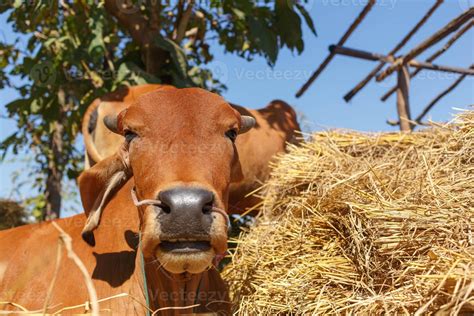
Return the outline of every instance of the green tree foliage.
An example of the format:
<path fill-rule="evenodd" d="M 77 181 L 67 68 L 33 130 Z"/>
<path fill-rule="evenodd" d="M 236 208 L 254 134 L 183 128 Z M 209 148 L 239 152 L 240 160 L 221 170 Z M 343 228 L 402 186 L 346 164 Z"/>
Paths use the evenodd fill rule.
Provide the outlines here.
<path fill-rule="evenodd" d="M 220 92 L 225 86 L 212 77 L 212 73 L 205 65 L 213 60 L 211 45 L 222 45 L 227 52 L 236 54 L 248 60 L 256 56 L 264 56 L 270 66 L 275 64 L 280 50 L 286 48 L 301 54 L 303 50 L 302 24 L 306 23 L 312 32 L 316 34 L 313 23 L 303 5 L 295 0 L 254 1 L 248 0 L 186 0 L 173 1 L 155 0 L 75 0 L 45 1 L 31 0 L 0 1 L 0 13 L 7 14 L 14 31 L 23 38 L 27 38 L 26 48 L 19 48 L 17 43 L 0 43 L 0 87 L 10 86 L 19 91 L 22 97 L 6 105 L 8 116 L 16 120 L 18 129 L 0 143 L 0 152 L 4 155 L 9 151 L 15 154 L 23 150 L 34 154 L 36 165 L 36 183 L 43 194 L 44 217 L 58 217 L 61 201 L 61 181 L 64 177 L 75 178 L 80 170 L 83 153 L 76 150 L 75 141 L 80 129 L 81 118 L 88 105 L 96 98 L 121 85 L 132 85 L 146 83 L 168 83 L 179 87 L 198 86 Z M 18 77 L 23 84 L 15 86 L 10 78 Z"/>

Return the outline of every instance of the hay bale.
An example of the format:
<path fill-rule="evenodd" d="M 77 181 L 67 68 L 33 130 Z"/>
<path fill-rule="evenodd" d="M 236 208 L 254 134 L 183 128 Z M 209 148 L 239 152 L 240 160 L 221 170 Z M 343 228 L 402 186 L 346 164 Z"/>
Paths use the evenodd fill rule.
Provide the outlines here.
<path fill-rule="evenodd" d="M 24 225 L 28 223 L 27 213 L 25 209 L 17 202 L 10 200 L 4 199 L 0 199 L 0 230 L 2 230 Z"/>
<path fill-rule="evenodd" d="M 429 129 L 410 134 L 389 133 L 375 134 L 333 131 L 312 134 L 311 140 L 299 147 L 292 147 L 289 153 L 280 157 L 274 168 L 272 177 L 266 186 L 266 194 L 262 213 L 257 224 L 237 240 L 237 248 L 231 264 L 224 272 L 225 279 L 229 281 L 237 313 L 241 315 L 356 313 L 362 315 L 371 314 L 424 314 L 438 311 L 455 313 L 474 309 L 474 111 L 466 111 L 451 124 L 434 126 Z"/>

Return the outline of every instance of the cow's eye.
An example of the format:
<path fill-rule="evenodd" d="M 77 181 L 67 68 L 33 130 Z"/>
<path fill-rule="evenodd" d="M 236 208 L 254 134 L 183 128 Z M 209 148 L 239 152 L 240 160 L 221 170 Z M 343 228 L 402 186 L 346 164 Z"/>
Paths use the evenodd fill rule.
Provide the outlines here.
<path fill-rule="evenodd" d="M 225 133 L 226 137 L 228 137 L 232 142 L 236 142 L 235 141 L 237 137 L 237 130 L 235 129 L 231 129 L 229 130 Z"/>
<path fill-rule="evenodd" d="M 126 140 L 129 144 L 136 136 L 137 138 L 137 134 L 129 130 L 126 130 L 124 134 Z"/>

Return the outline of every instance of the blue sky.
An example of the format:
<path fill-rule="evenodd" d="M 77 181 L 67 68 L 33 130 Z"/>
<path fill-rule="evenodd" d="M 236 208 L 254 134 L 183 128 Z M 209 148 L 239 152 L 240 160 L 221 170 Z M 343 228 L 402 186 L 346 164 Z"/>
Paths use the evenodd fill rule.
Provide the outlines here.
<path fill-rule="evenodd" d="M 318 34 L 317 38 L 305 27 L 305 50 L 300 56 L 285 50 L 281 51 L 274 69 L 268 66 L 263 58 L 255 58 L 251 63 L 231 54 L 225 54 L 220 46 L 211 47 L 216 59 L 211 65 L 218 77 L 229 87 L 224 95 L 229 101 L 253 108 L 263 107 L 274 99 L 282 99 L 293 105 L 301 116 L 302 124 L 306 130 L 319 130 L 327 128 L 346 128 L 367 131 L 392 131 L 397 129 L 386 124 L 386 119 L 396 119 L 395 95 L 384 103 L 378 99 L 397 79 L 393 76 L 380 83 L 372 82 L 348 104 L 341 97 L 356 85 L 377 63 L 341 56 L 337 56 L 301 98 L 294 98 L 296 92 L 327 55 L 329 45 L 336 43 L 368 0 L 309 0 L 307 8 L 315 23 Z M 433 4 L 435 0 L 377 0 L 377 4 L 347 42 L 345 46 L 386 54 L 415 24 Z M 430 100 L 456 80 L 457 75 L 423 71 L 412 81 L 410 98 L 412 115 L 416 116 Z M 474 0 L 446 0 L 437 11 L 400 53 L 405 52 L 425 39 L 473 4 Z M 465 108 L 470 104 L 474 104 L 474 79 L 468 77 L 457 89 L 442 100 L 427 117 L 437 121 L 449 121 L 456 108 Z M 445 54 L 435 62 L 444 65 L 467 67 L 474 62 L 474 32 L 472 28 Z M 12 189 L 11 175 L 14 171 L 25 167 L 24 160 L 28 160 L 28 154 L 20 157 L 9 156 L 6 161 L 0 164 L 0 197 L 11 197 Z M 18 96 L 14 90 L 0 90 L 0 115 L 5 113 L 4 105 Z M 0 118 L 0 140 L 15 131 L 15 122 Z M 11 42 L 15 37 L 6 25 L 6 15 L 0 15 L 0 37 Z M 416 58 L 423 61 L 435 50 L 443 45 L 445 40 Z M 77 203 L 67 204 L 68 212 L 77 212 Z M 14 194 L 17 199 L 30 195 L 25 188 L 20 195 Z"/>

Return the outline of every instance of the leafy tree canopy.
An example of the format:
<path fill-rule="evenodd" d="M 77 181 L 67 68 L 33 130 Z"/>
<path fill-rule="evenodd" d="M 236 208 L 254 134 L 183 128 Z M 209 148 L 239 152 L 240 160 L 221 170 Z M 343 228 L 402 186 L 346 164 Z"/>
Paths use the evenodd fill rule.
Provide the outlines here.
<path fill-rule="evenodd" d="M 206 66 L 213 58 L 211 46 L 221 45 L 226 51 L 250 60 L 256 56 L 263 56 L 270 65 L 274 65 L 282 48 L 301 53 L 304 48 L 301 24 L 306 23 L 311 31 L 316 34 L 312 20 L 302 4 L 294 0 L 255 1 L 247 0 L 181 0 L 177 1 L 149 0 L 58 0 L 12 0 L 0 2 L 0 13 L 7 14 L 14 31 L 27 40 L 26 48 L 20 48 L 18 43 L 0 43 L 0 88 L 13 87 L 22 97 L 6 105 L 7 115 L 17 121 L 17 131 L 0 143 L 0 152 L 4 156 L 10 150 L 15 154 L 24 149 L 34 153 L 36 182 L 45 200 L 41 205 L 45 216 L 59 216 L 61 183 L 64 176 L 75 178 L 80 170 L 83 154 L 75 149 L 74 142 L 79 131 L 82 116 L 88 105 L 96 98 L 121 85 L 132 85 L 146 83 L 168 83 L 179 87 L 198 86 L 220 92 L 225 86 L 212 77 L 212 73 Z M 15 77 L 21 79 L 22 84 L 16 85 L 11 81 Z"/>

